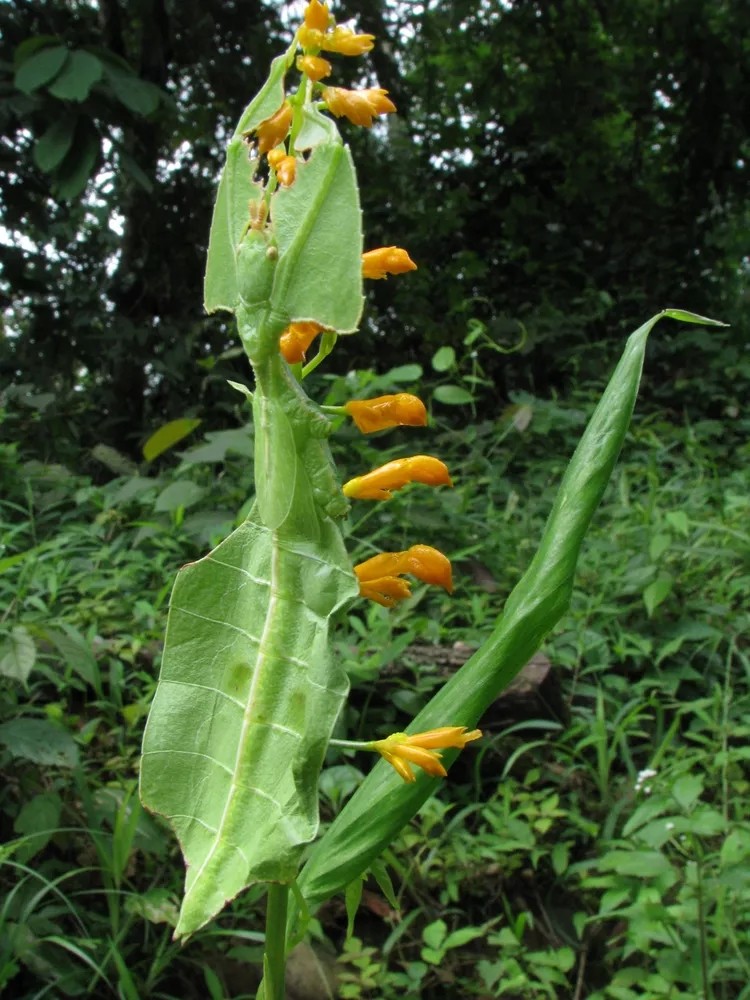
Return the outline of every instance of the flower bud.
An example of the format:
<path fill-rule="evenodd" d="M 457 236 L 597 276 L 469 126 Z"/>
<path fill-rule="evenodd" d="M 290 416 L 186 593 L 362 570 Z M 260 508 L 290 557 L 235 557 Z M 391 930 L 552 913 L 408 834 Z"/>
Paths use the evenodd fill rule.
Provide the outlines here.
<path fill-rule="evenodd" d="M 308 348 L 317 335 L 322 332 L 323 327 L 314 322 L 297 322 L 289 325 L 282 333 L 279 345 L 281 354 L 289 364 L 295 364 L 304 361 Z"/>
<path fill-rule="evenodd" d="M 329 61 L 318 56 L 306 55 L 297 58 L 296 63 L 297 68 L 308 76 L 312 81 L 317 82 L 331 74 L 333 67 Z"/>
<path fill-rule="evenodd" d="M 257 139 L 258 151 L 262 154 L 267 153 L 284 141 L 289 131 L 293 115 L 293 109 L 286 100 L 274 114 L 260 123 L 255 130 Z"/>
<path fill-rule="evenodd" d="M 323 32 L 327 30 L 330 22 L 330 15 L 328 6 L 319 2 L 319 0 L 312 0 L 306 7 L 304 13 L 304 24 L 306 28 Z"/>
<path fill-rule="evenodd" d="M 289 186 L 294 182 L 296 175 L 296 157 L 287 155 L 283 146 L 280 146 L 268 153 L 268 161 L 271 166 L 275 170 L 279 183 L 285 186 Z"/>

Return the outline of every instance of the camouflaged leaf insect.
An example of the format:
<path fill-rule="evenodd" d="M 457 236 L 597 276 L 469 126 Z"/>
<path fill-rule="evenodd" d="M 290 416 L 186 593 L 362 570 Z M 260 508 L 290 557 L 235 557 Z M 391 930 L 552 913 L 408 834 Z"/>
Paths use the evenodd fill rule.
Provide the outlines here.
<path fill-rule="evenodd" d="M 179 839 L 187 866 L 185 891 L 176 936 L 188 935 L 203 925 L 246 886 L 257 881 L 291 882 L 297 873 L 301 853 L 318 829 L 317 778 L 330 735 L 348 688 L 346 676 L 332 661 L 328 638 L 329 620 L 359 592 L 336 520 L 347 510 L 326 441 L 329 423 L 297 383 L 277 349 L 280 333 L 291 321 L 311 321 L 342 335 L 356 330 L 362 309 L 361 262 L 361 216 L 352 159 L 335 133 L 319 134 L 308 160 L 299 162 L 294 184 L 271 195 L 267 226 L 259 208 L 266 193 L 254 178 L 245 135 L 282 104 L 287 59 L 276 60 L 264 89 L 246 110 L 229 145 L 212 223 L 205 289 L 206 309 L 232 311 L 256 378 L 253 396 L 256 500 L 246 521 L 210 554 L 180 570 L 172 594 L 162 668 L 144 737 L 140 791 L 146 807 L 165 816 Z M 248 203 L 255 204 L 256 225 L 248 224 Z"/>

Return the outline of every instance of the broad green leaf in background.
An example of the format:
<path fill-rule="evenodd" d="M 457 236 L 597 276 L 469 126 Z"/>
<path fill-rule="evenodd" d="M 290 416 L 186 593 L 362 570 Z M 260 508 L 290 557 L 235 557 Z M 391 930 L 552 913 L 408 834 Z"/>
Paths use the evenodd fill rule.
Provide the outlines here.
<path fill-rule="evenodd" d="M 643 592 L 643 600 L 649 617 L 652 617 L 655 609 L 665 601 L 672 591 L 674 584 L 674 580 L 671 575 L 664 573 L 660 575 L 645 588 Z"/>
<path fill-rule="evenodd" d="M 103 72 L 102 62 L 95 56 L 83 50 L 71 52 L 70 57 L 62 70 L 56 77 L 48 89 L 52 95 L 62 100 L 70 100 L 81 102 L 87 98 L 94 84 L 101 79 Z"/>
<path fill-rule="evenodd" d="M 664 310 L 630 336 L 621 359 L 587 427 L 564 476 L 538 550 L 524 576 L 514 589 L 490 638 L 444 686 L 407 728 L 414 733 L 445 725 L 475 726 L 484 712 L 528 660 L 569 606 L 577 560 L 588 525 L 601 499 L 625 437 L 636 398 L 648 334 L 662 316 L 710 326 L 724 325 L 684 311 Z M 385 762 L 378 763 L 311 851 L 297 884 L 311 910 L 353 881 L 378 857 L 436 788 L 439 780 L 420 775 L 414 784 L 405 785 Z M 290 913 L 290 928 L 293 932 L 298 913 L 293 907 Z M 456 751 L 448 751 L 443 759 L 449 764 Z"/>
<path fill-rule="evenodd" d="M 100 150 L 100 140 L 93 126 L 79 116 L 76 127 L 75 138 L 70 150 L 63 160 L 54 179 L 54 192 L 62 200 L 70 200 L 78 196 L 84 189 L 94 169 Z"/>
<path fill-rule="evenodd" d="M 43 48 L 33 54 L 20 65 L 16 71 L 14 81 L 16 87 L 26 93 L 31 93 L 55 78 L 69 58 L 69 50 L 61 46 Z"/>
<path fill-rule="evenodd" d="M 158 512 L 171 512 L 183 508 L 187 508 L 200 501 L 206 493 L 205 489 L 191 480 L 186 479 L 172 482 L 158 495 L 153 509 Z"/>
<path fill-rule="evenodd" d="M 74 115 L 67 114 L 58 118 L 36 142 L 33 151 L 33 159 L 37 166 L 45 172 L 50 172 L 57 168 L 65 157 L 73 143 L 76 120 Z"/>
<path fill-rule="evenodd" d="M 473 395 L 463 387 L 451 384 L 438 386 L 433 393 L 433 399 L 437 402 L 448 405 L 464 405 L 472 403 L 474 399 Z"/>
<path fill-rule="evenodd" d="M 431 360 L 432 368 L 437 372 L 443 372 L 447 371 L 454 366 L 456 358 L 454 348 L 448 345 L 444 345 L 436 351 Z"/>
<path fill-rule="evenodd" d="M 36 660 L 36 648 L 32 637 L 23 626 L 14 626 L 6 637 L 0 640 L 0 675 L 25 684 Z"/>
<path fill-rule="evenodd" d="M 116 61 L 111 58 L 103 61 L 103 73 L 117 99 L 133 113 L 146 116 L 152 113 L 158 105 L 161 97 L 161 91 L 153 84 L 141 79 L 124 63 L 120 66 L 120 61 Z"/>
<path fill-rule="evenodd" d="M 37 764 L 70 768 L 76 767 L 78 760 L 78 748 L 71 734 L 48 720 L 27 718 L 17 718 L 0 725 L 0 744 L 4 745 L 14 757 L 28 760 Z"/>
<path fill-rule="evenodd" d="M 162 454 L 187 436 L 202 423 L 200 419 L 186 418 L 178 418 L 163 425 L 149 437 L 143 446 L 142 451 L 145 460 L 150 461 Z"/>
<path fill-rule="evenodd" d="M 13 854 L 18 862 L 25 863 L 42 850 L 58 827 L 62 810 L 62 800 L 56 792 L 46 792 L 33 797 L 25 802 L 14 822 L 14 830 L 18 835 L 27 837 Z"/>

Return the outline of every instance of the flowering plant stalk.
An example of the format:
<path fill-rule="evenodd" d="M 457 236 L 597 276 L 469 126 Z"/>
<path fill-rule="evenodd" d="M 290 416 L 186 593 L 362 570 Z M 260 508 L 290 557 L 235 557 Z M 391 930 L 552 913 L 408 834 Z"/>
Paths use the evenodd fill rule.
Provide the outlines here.
<path fill-rule="evenodd" d="M 318 832 L 317 779 L 349 684 L 330 651 L 329 622 L 338 612 L 362 597 L 390 607 L 411 595 L 407 576 L 452 590 L 451 565 L 442 553 L 417 541 L 406 551 L 382 553 L 355 567 L 346 552 L 339 525 L 351 502 L 388 502 L 405 485 L 451 486 L 450 472 L 438 456 L 405 456 L 340 484 L 327 444 L 332 422 L 302 389 L 302 379 L 328 356 L 338 337 L 356 332 L 363 307 L 362 282 L 410 272 L 416 266 L 404 249 L 386 246 L 363 253 L 358 191 L 352 158 L 331 115 L 363 128 L 396 109 L 382 88 L 349 91 L 322 83 L 334 70 L 326 56 L 358 57 L 373 48 L 373 37 L 336 24 L 326 4 L 311 0 L 289 50 L 274 60 L 267 81 L 243 113 L 230 143 L 214 209 L 205 282 L 205 309 L 232 311 L 255 377 L 252 399 L 255 435 L 255 501 L 246 520 L 209 555 L 180 569 L 173 591 L 160 677 L 144 736 L 140 792 L 146 807 L 165 816 L 179 840 L 188 870 L 176 937 L 188 936 L 207 923 L 246 886 L 262 881 L 269 885 L 263 995 L 268 1000 L 284 997 L 284 952 L 300 930 L 300 914 L 360 877 L 436 786 L 458 751 L 482 735 L 475 727 L 481 713 L 524 663 L 567 607 L 578 550 L 622 444 L 637 390 L 646 338 L 657 316 L 634 334 L 567 472 L 538 554 L 509 600 L 490 640 L 432 700 L 406 732 L 358 743 L 338 741 L 383 757 L 299 870 L 303 852 Z M 421 400 L 404 393 L 347 403 L 342 409 L 363 433 L 427 422 Z M 659 314 L 699 322 L 693 315 L 672 310 Z"/>

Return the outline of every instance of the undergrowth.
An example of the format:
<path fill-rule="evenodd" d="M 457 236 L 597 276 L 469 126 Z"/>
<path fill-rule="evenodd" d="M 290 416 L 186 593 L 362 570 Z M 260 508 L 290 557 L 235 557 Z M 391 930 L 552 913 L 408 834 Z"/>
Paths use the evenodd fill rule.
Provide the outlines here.
<path fill-rule="evenodd" d="M 668 422 L 656 412 L 636 416 L 621 462 L 585 545 L 570 612 L 543 647 L 560 694 L 554 705 L 538 699 L 529 717 L 510 719 L 500 703 L 482 724 L 487 736 L 473 764 L 463 759 L 451 770 L 451 804 L 433 798 L 384 858 L 395 888 L 390 900 L 368 883 L 357 914 L 341 900 L 326 904 L 311 928 L 320 969 L 331 941 L 340 955 L 335 967 L 341 997 L 465 997 L 723 1000 L 750 997 L 750 824 L 744 804 L 749 790 L 750 676 L 748 592 L 750 588 L 750 504 L 742 430 L 714 420 Z M 242 516 L 250 474 L 249 434 L 240 427 L 211 433 L 188 449 L 99 485 L 65 467 L 28 462 L 14 445 L 0 452 L 0 607 L 0 767 L 6 779 L 0 788 L 0 987 L 15 996 L 234 997 L 254 995 L 262 938 L 258 897 L 252 890 L 183 949 L 170 942 L 182 877 L 180 858 L 164 830 L 141 810 L 134 792 L 142 724 L 155 686 L 170 582 L 178 567 L 221 539 Z M 454 596 L 436 596 L 421 588 L 396 610 L 356 606 L 337 630 L 338 649 L 355 685 L 339 734 L 390 731 L 413 716 L 449 671 L 439 652 L 479 646 L 533 552 L 555 489 L 594 398 L 582 388 L 576 398 L 560 402 L 521 397 L 494 419 L 467 420 L 468 409 L 443 406 L 436 390 L 430 442 L 456 473 L 453 492 L 369 508 L 349 522 L 350 540 L 366 559 L 372 547 L 403 549 L 417 526 L 424 543 L 439 542 L 459 567 Z M 322 818 L 329 821 L 357 785 L 366 761 L 332 751 L 321 778 Z M 363 468 L 374 448 L 342 426 L 336 433 Z M 361 391 L 410 388 L 409 365 Z M 376 443 L 379 462 L 398 449 L 398 432 Z M 334 403 L 353 386 L 329 378 L 328 401 Z"/>

